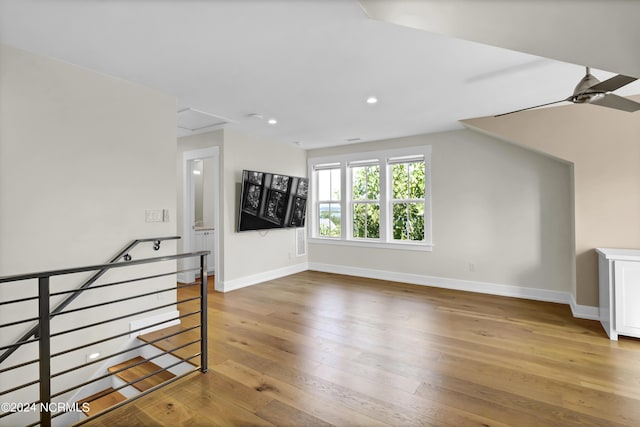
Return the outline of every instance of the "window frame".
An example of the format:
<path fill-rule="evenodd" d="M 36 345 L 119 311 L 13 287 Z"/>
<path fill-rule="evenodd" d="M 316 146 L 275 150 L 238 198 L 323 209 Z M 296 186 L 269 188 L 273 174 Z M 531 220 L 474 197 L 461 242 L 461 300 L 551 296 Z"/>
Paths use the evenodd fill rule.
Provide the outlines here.
<path fill-rule="evenodd" d="M 312 199 L 316 201 L 312 203 L 313 217 L 318 219 L 316 227 L 317 237 L 325 239 L 337 239 L 341 236 L 321 235 L 319 225 L 320 219 L 320 206 L 327 203 L 330 207 L 329 214 L 329 218 L 331 218 L 331 205 L 335 204 L 340 206 L 341 214 L 341 220 L 340 229 L 341 235 L 343 230 L 342 215 L 344 193 L 342 187 L 343 173 L 340 167 L 340 165 L 334 162 L 320 165 L 317 165 L 313 172 L 317 172 L 313 179 L 317 179 L 317 173 L 321 171 L 327 171 L 340 170 L 340 191 L 339 198 L 334 200 L 331 191 L 333 187 L 331 183 L 333 179 L 330 171 L 329 176 L 330 176 L 329 191 L 329 199 L 325 200 L 319 200 L 319 185 L 317 191 L 311 193 Z"/>
<path fill-rule="evenodd" d="M 382 208 L 382 188 L 378 188 L 378 199 L 363 198 L 361 199 L 356 199 L 353 194 L 353 179 L 354 169 L 372 166 L 378 166 L 378 173 L 380 176 L 382 167 L 381 167 L 379 159 L 370 159 L 363 161 L 353 161 L 347 163 L 347 189 L 349 190 L 347 194 L 348 200 L 348 206 L 349 212 L 347 214 L 349 229 L 347 233 L 348 238 L 353 239 L 354 241 L 377 242 L 382 241 L 382 224 L 379 224 L 379 230 L 378 237 L 354 237 L 354 221 L 356 205 L 377 205 L 380 212 Z M 367 189 L 369 189 L 368 180 L 368 171 L 367 174 Z"/>
<path fill-rule="evenodd" d="M 432 236 L 432 215 L 431 206 L 432 202 L 431 183 L 431 146 L 418 146 L 390 150 L 370 151 L 340 155 L 317 157 L 309 157 L 308 162 L 308 168 L 310 180 L 311 208 L 312 214 L 309 219 L 308 237 L 310 243 L 382 248 L 389 248 L 405 250 L 431 251 L 433 247 Z M 410 160 L 424 160 L 425 169 L 424 174 L 425 187 L 424 208 L 424 241 L 398 240 L 393 240 L 392 209 L 392 203 L 397 200 L 393 199 L 391 168 L 393 163 L 401 163 L 404 158 Z M 360 203 L 366 200 L 353 200 L 353 193 L 352 168 L 371 164 L 374 159 L 379 166 L 380 180 L 379 197 L 378 201 L 380 210 L 379 238 L 354 238 L 353 233 L 353 211 L 354 203 Z M 341 232 L 339 237 L 319 236 L 319 210 L 317 166 L 328 165 L 339 165 L 341 180 L 340 186 Z"/>

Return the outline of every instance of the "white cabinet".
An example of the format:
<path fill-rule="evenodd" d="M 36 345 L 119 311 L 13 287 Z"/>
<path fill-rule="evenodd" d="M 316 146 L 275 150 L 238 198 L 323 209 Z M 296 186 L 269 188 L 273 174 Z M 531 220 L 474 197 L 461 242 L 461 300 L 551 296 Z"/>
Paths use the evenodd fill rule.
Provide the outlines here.
<path fill-rule="evenodd" d="M 611 340 L 617 340 L 619 335 L 631 336 L 640 338 L 640 250 L 628 249 L 620 249 L 598 248 L 596 250 L 599 256 L 599 315 L 600 321 Z"/>
<path fill-rule="evenodd" d="M 215 258 L 214 254 L 215 242 L 215 231 L 212 229 L 200 229 L 196 228 L 194 233 L 195 237 L 195 251 L 208 250 L 211 252 L 207 257 L 207 272 L 212 274 L 215 270 Z"/>

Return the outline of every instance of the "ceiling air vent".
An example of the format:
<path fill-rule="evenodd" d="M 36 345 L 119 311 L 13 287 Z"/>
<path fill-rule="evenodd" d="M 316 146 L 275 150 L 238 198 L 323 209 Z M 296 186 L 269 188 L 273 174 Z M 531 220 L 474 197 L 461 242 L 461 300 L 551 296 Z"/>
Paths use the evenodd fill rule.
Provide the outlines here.
<path fill-rule="evenodd" d="M 191 108 L 185 108 L 177 112 L 177 128 L 193 132 L 205 129 L 221 126 L 229 122 L 228 120 L 218 116 Z"/>

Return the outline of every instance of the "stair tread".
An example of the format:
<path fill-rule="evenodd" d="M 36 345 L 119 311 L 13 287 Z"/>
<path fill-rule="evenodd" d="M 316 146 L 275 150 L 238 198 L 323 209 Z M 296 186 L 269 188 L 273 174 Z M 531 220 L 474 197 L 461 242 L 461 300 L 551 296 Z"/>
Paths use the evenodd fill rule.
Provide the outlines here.
<path fill-rule="evenodd" d="M 200 343 L 198 342 L 176 350 L 173 349 L 187 343 L 191 342 L 200 338 L 200 328 L 195 328 L 153 343 L 152 345 L 164 351 L 168 351 L 177 357 L 185 359 L 194 355 L 200 352 Z M 145 342 L 149 342 L 185 330 L 182 325 L 175 325 L 166 328 L 138 336 L 139 339 Z M 197 367 L 200 361 L 200 357 L 196 357 L 187 362 Z"/>
<path fill-rule="evenodd" d="M 163 368 L 150 361 L 146 361 L 143 357 L 139 356 L 108 368 L 108 371 L 112 373 L 119 370 L 140 362 L 140 364 L 124 370 L 115 374 L 118 377 L 126 382 L 130 383 Z M 139 391 L 145 391 L 170 379 L 174 378 L 176 376 L 169 371 L 163 370 L 131 385 Z"/>
<path fill-rule="evenodd" d="M 89 404 L 88 410 L 85 413 L 86 416 L 92 416 L 108 408 L 126 400 L 127 398 L 119 392 L 110 387 L 106 389 L 78 401 L 78 404 L 81 408 L 84 402 Z"/>

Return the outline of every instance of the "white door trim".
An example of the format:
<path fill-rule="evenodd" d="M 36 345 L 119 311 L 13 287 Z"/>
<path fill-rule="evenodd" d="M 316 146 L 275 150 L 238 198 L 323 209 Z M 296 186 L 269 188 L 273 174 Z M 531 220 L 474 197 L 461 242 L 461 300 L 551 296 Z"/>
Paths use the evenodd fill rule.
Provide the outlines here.
<path fill-rule="evenodd" d="M 195 250 L 194 243 L 192 236 L 192 219 L 194 216 L 193 208 L 194 204 L 194 196 L 190 163 L 193 160 L 207 158 L 213 158 L 216 172 L 213 198 L 215 206 L 214 223 L 215 232 L 214 239 L 214 257 L 215 269 L 217 278 L 222 278 L 222 266 L 220 262 L 219 237 L 220 231 L 219 223 L 220 215 L 220 200 L 219 196 L 220 192 L 221 174 L 219 156 L 219 147 L 213 146 L 207 148 L 185 151 L 183 154 L 183 223 L 182 228 L 183 252 L 191 252 Z M 196 268 L 198 264 L 195 258 L 186 260 L 184 264 L 185 268 Z M 192 282 L 195 278 L 195 273 L 191 272 L 184 276 L 187 282 Z"/>

